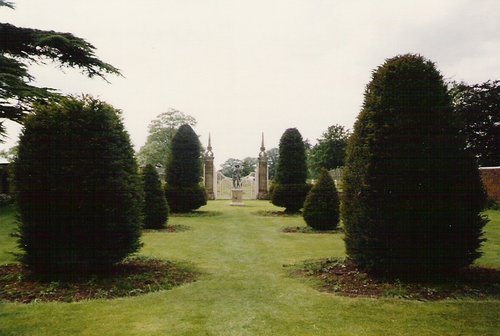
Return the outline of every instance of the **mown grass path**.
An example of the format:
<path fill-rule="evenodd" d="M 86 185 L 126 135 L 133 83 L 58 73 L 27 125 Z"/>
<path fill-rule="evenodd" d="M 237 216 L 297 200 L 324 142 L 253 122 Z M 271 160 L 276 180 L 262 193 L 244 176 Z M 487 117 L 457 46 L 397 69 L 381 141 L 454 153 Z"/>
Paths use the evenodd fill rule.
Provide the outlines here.
<path fill-rule="evenodd" d="M 394 299 L 347 298 L 317 291 L 312 284 L 288 276 L 285 265 L 299 262 L 305 259 L 344 255 L 344 245 L 340 234 L 286 234 L 281 232 L 281 227 L 305 225 L 301 217 L 266 217 L 258 215 L 258 211 L 276 209 L 266 201 L 246 201 L 244 207 L 230 207 L 227 201 L 214 201 L 202 209 L 208 214 L 196 217 L 170 217 L 170 224 L 190 226 L 190 230 L 178 233 L 148 232 L 143 237 L 145 245 L 140 254 L 167 259 L 186 261 L 197 266 L 204 274 L 198 281 L 167 291 L 153 293 L 142 296 L 111 300 L 97 300 L 75 303 L 37 303 L 25 305 L 0 302 L 0 335 L 408 335 L 495 335 L 500 327 L 500 301 L 449 300 L 438 302 L 423 302 Z M 500 268 L 499 240 L 488 242 L 486 254 L 480 263 Z M 500 231 L 500 216 L 491 224 L 488 234 L 497 238 Z M 5 257 L 3 244 L 0 248 L 0 263 L 10 262 L 9 257 Z M 9 224 L 0 220 L 0 234 L 4 234 Z M 0 237 L 0 241 L 11 247 L 9 238 Z"/>

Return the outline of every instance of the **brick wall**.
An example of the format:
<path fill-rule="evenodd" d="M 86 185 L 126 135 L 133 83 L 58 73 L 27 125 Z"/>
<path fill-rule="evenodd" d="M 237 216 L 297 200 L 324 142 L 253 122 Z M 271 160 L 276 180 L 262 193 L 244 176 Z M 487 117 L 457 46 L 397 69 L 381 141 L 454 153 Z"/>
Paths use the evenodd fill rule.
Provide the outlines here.
<path fill-rule="evenodd" d="M 493 199 L 500 202 L 500 167 L 480 167 L 480 173 L 484 186 L 489 198 Z"/>

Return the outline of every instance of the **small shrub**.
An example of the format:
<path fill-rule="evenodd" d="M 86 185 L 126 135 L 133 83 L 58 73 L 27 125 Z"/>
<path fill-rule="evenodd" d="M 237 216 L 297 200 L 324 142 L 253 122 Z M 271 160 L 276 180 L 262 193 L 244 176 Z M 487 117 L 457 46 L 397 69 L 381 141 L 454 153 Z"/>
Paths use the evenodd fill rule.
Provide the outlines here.
<path fill-rule="evenodd" d="M 145 199 L 144 206 L 144 229 L 160 229 L 164 228 L 168 220 L 169 209 L 161 183 L 159 176 L 155 168 L 151 164 L 147 164 L 143 172 L 144 194 Z"/>
<path fill-rule="evenodd" d="M 326 169 L 322 169 L 317 181 L 308 194 L 304 203 L 303 216 L 304 219 L 308 225 L 317 230 L 333 230 L 337 228 L 339 220 L 339 197 L 333 180 Z"/>

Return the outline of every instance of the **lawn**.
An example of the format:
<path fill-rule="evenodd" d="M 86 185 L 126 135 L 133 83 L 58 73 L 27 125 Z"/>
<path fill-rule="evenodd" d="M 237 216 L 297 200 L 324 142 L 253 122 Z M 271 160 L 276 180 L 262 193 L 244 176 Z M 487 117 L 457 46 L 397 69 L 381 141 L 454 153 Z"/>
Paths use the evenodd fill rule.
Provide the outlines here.
<path fill-rule="evenodd" d="M 73 303 L 38 303 L 26 304 L 0 303 L 0 335 L 275 335 L 497 335 L 500 327 L 500 300 L 450 300 L 427 302 L 393 299 L 348 298 L 318 291 L 308 280 L 289 277 L 285 265 L 298 263 L 306 259 L 344 256 L 344 246 L 341 234 L 282 233 L 282 227 L 305 225 L 301 217 L 262 216 L 263 212 L 278 209 L 264 201 L 245 201 L 245 207 L 230 207 L 227 201 L 212 201 L 203 208 L 202 216 L 171 217 L 169 224 L 191 228 L 177 233 L 148 232 L 143 235 L 144 247 L 140 254 L 165 259 L 192 263 L 204 273 L 197 281 L 173 289 L 135 297 L 107 300 L 96 300 Z M 500 212 L 491 210 L 488 214 L 492 220 L 486 227 L 487 239 L 484 248 L 485 255 L 478 261 L 479 265 L 500 268 Z M 3 210 L 0 214 L 0 265 L 14 261 L 9 252 L 15 245 L 9 234 L 14 229 L 12 212 Z"/>

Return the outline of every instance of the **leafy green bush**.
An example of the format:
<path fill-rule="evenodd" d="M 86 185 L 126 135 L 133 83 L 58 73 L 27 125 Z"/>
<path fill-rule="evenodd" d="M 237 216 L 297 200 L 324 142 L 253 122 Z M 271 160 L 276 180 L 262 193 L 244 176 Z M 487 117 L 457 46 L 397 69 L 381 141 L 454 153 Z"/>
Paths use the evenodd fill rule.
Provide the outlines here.
<path fill-rule="evenodd" d="M 275 206 L 285 207 L 285 212 L 298 212 L 303 206 L 304 201 L 310 186 L 306 185 L 307 173 L 307 168 L 305 150 L 303 140 L 299 131 L 295 128 L 290 128 L 285 131 L 280 140 L 279 151 L 279 155 L 277 167 L 271 195 L 271 201 Z"/>
<path fill-rule="evenodd" d="M 322 135 L 322 137 L 317 139 L 317 144 L 312 147 L 307 158 L 312 178 L 318 178 L 322 168 L 329 170 L 341 167 L 344 165 L 346 146 L 347 148 L 347 142 L 351 132 L 343 126 L 336 124 L 329 127 Z"/>
<path fill-rule="evenodd" d="M 19 216 L 18 245 L 23 252 L 22 261 L 35 271 L 49 273 L 94 271 L 118 262 L 140 248 L 141 209 L 143 200 L 141 183 L 130 140 L 123 126 L 119 112 L 110 105 L 85 95 L 82 99 L 67 97 L 55 102 L 35 105 L 33 114 L 24 119 L 25 126 L 20 138 L 17 158 L 14 163 L 14 179 Z"/>
<path fill-rule="evenodd" d="M 326 169 L 322 169 L 320 172 L 319 178 L 308 194 L 304 203 L 303 216 L 304 219 L 308 225 L 317 230 L 332 230 L 337 228 L 339 220 L 339 199 L 335 184 L 332 178 Z"/>
<path fill-rule="evenodd" d="M 440 74 L 433 63 L 418 55 L 401 55 L 388 60 L 373 72 L 372 79 L 366 89 L 363 107 L 358 117 L 348 146 L 343 189 L 342 215 L 346 232 L 345 242 L 348 255 L 361 267 L 370 271 L 411 274 L 455 271 L 469 265 L 481 255 L 479 248 L 483 239 L 482 229 L 486 222 L 480 213 L 485 204 L 485 197 L 475 159 L 466 153 L 464 140 L 460 135 L 445 84 Z"/>
<path fill-rule="evenodd" d="M 145 200 L 144 205 L 144 229 L 160 229 L 164 228 L 168 220 L 169 209 L 161 183 L 159 176 L 155 168 L 149 163 L 144 169 L 143 174 L 144 196 Z"/>
<path fill-rule="evenodd" d="M 188 212 L 199 208 L 207 203 L 207 197 L 205 189 L 199 185 L 202 170 L 200 152 L 201 154 L 201 146 L 197 135 L 189 125 L 185 124 L 180 127 L 175 134 L 172 140 L 172 150 L 166 174 L 167 181 L 165 192 L 168 203 L 172 212 L 177 213 Z"/>

